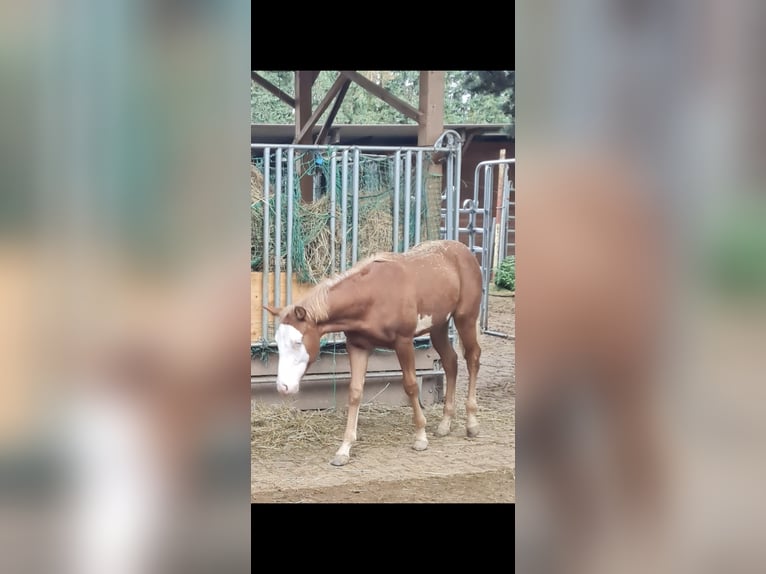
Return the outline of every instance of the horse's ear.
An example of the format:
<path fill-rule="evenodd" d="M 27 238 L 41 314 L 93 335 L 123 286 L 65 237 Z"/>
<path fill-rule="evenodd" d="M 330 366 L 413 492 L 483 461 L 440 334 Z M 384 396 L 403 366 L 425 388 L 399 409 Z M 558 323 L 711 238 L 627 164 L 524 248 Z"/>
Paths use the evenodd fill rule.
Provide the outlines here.
<path fill-rule="evenodd" d="M 294 310 L 296 318 L 300 321 L 304 321 L 306 317 L 306 309 L 300 306 L 296 306 Z"/>
<path fill-rule="evenodd" d="M 263 305 L 263 308 L 267 310 L 270 314 L 276 317 L 280 315 L 281 309 L 272 307 L 268 305 Z"/>

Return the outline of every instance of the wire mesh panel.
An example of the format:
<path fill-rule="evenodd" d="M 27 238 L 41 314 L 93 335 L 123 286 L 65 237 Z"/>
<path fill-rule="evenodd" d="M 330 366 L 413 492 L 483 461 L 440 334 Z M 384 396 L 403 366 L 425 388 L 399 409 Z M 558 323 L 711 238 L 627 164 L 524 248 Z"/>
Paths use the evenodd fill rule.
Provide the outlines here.
<path fill-rule="evenodd" d="M 426 167 L 435 161 L 434 153 L 459 155 L 460 141 L 449 141 L 449 148 L 429 147 L 412 148 L 286 145 L 282 146 L 252 144 L 251 187 L 251 271 L 262 273 L 261 301 L 287 305 L 293 301 L 294 280 L 308 287 L 338 272 L 344 271 L 360 260 L 381 251 L 406 251 L 425 240 L 439 238 L 439 225 L 434 225 L 431 210 L 438 214 L 438 207 L 429 206 L 425 193 L 434 178 L 440 187 L 444 176 L 436 176 Z M 261 310 L 262 317 L 260 339 L 263 344 L 273 341 L 275 323 L 265 310 Z M 311 201 L 303 201 L 307 178 L 310 182 Z"/>

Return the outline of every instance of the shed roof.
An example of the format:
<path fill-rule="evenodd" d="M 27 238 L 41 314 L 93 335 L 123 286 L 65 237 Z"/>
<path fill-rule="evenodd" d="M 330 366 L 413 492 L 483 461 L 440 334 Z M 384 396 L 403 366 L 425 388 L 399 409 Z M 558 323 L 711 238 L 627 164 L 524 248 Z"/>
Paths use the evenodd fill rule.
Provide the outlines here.
<path fill-rule="evenodd" d="M 346 145 L 413 145 L 417 140 L 418 125 L 414 124 L 373 124 L 369 125 L 347 124 L 335 124 L 330 131 L 330 142 Z M 449 124 L 444 126 L 445 130 L 449 129 L 457 131 L 465 138 L 471 134 L 475 140 L 492 141 L 511 141 L 513 137 L 508 135 L 508 124 Z M 251 124 L 251 143 L 272 144 L 288 144 L 292 142 L 295 134 L 295 127 L 291 124 Z M 319 133 L 321 126 L 317 124 L 311 132 L 314 137 Z"/>

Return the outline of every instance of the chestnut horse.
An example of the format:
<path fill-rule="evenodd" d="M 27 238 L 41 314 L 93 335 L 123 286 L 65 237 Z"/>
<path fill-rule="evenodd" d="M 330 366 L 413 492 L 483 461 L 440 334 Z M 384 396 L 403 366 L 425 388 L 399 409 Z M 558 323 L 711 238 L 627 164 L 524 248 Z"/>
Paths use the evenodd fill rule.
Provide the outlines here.
<path fill-rule="evenodd" d="M 321 336 L 333 332 L 344 332 L 351 365 L 347 424 L 342 443 L 331 463 L 338 467 L 348 463 L 352 444 L 356 439 L 357 420 L 369 356 L 375 348 L 387 348 L 395 351 L 402 370 L 404 389 L 412 405 L 415 430 L 414 449 L 420 451 L 427 449 L 426 420 L 420 407 L 416 377 L 413 337 L 429 333 L 434 348 L 441 357 L 447 383 L 443 417 L 436 432 L 437 437 L 448 435 L 455 410 L 454 406 L 457 369 L 457 356 L 448 338 L 449 321 L 453 317 L 467 363 L 469 382 L 466 406 L 466 432 L 469 437 L 477 436 L 479 429 L 477 418 L 476 384 L 481 352 L 478 342 L 478 320 L 482 290 L 482 274 L 476 258 L 466 246 L 456 240 L 423 242 L 406 253 L 381 253 L 360 262 L 344 273 L 321 282 L 299 302 L 281 309 L 264 307 L 280 320 L 275 336 L 279 351 L 277 389 L 283 395 L 298 393 L 301 377 L 319 355 Z"/>

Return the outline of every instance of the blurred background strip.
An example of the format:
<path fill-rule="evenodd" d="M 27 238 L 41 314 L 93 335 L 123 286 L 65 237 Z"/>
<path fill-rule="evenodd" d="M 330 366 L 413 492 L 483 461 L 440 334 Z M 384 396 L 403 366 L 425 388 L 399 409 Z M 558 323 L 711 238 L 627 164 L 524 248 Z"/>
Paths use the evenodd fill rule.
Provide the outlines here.
<path fill-rule="evenodd" d="M 766 558 L 762 483 L 766 475 L 764 378 L 766 330 L 766 229 L 764 77 L 762 68 L 764 7 L 755 1 L 553 1 L 516 3 L 517 273 L 517 572 L 678 572 L 761 571 Z"/>
<path fill-rule="evenodd" d="M 248 115 L 247 70 L 250 40 L 250 4 L 232 0 L 218 2 L 45 0 L 33 2 L 5 2 L 0 10 L 0 296 L 0 365 L 0 539 L 9 546 L 0 549 L 0 571 L 118 572 L 249 572 L 249 322 Z"/>

